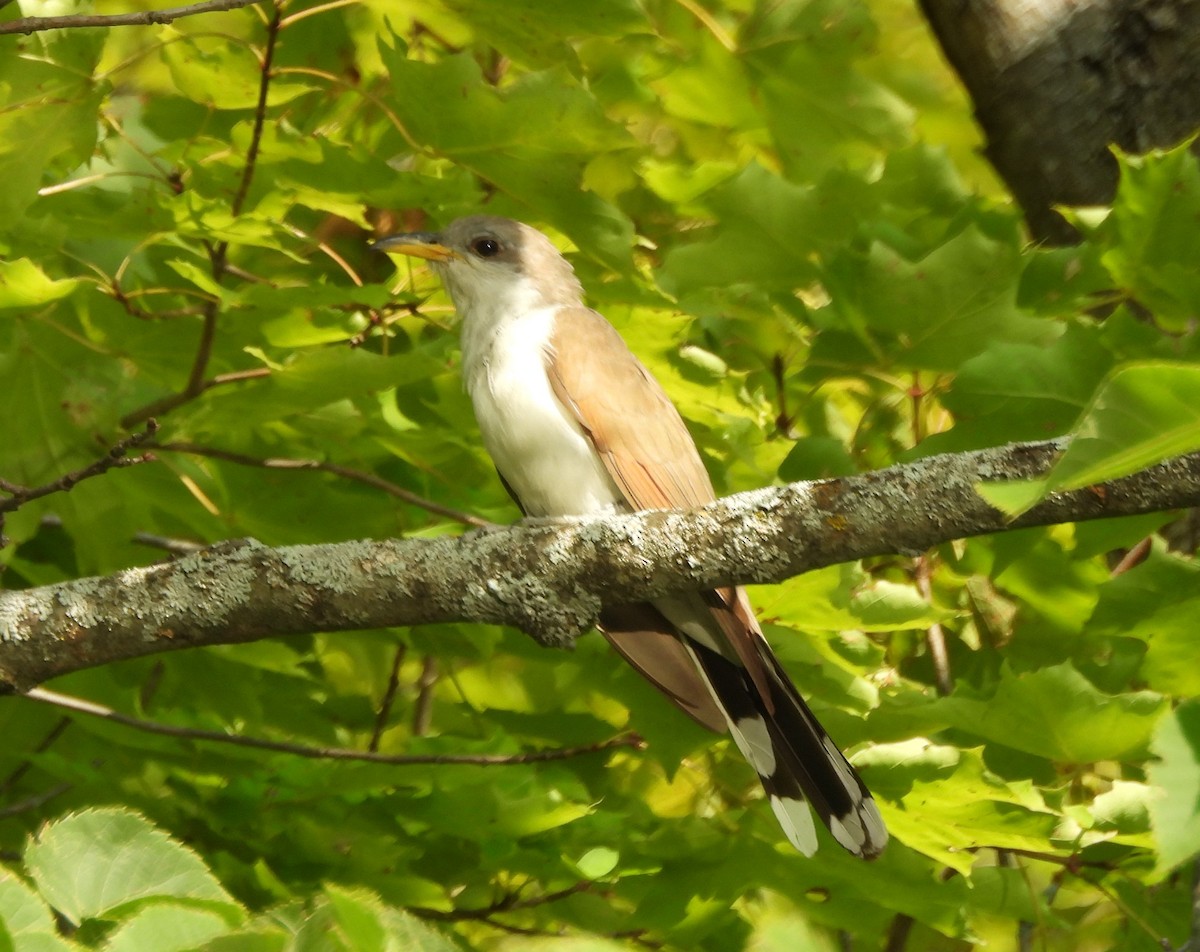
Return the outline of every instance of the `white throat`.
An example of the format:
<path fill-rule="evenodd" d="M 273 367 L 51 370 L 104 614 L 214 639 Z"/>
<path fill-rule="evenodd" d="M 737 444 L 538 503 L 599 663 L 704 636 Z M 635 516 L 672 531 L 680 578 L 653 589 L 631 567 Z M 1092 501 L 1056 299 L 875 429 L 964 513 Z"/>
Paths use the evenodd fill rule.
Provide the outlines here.
<path fill-rule="evenodd" d="M 499 471 L 519 499 L 526 514 L 533 516 L 567 515 L 610 510 L 623 505 L 623 497 L 580 425 L 555 395 L 546 372 L 559 305 L 548 306 L 532 282 L 523 277 L 488 287 L 489 294 L 472 294 L 467 302 L 455 294 L 456 305 L 460 307 L 464 384 L 472 400 L 484 443 Z"/>

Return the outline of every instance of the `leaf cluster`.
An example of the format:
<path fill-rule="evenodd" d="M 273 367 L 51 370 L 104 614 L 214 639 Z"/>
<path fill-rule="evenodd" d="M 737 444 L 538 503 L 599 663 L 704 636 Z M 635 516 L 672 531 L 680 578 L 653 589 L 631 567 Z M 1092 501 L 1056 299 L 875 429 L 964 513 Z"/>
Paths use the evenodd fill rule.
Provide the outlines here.
<path fill-rule="evenodd" d="M 486 209 L 544 226 L 568 253 L 591 296 L 676 399 L 721 491 L 862 471 L 918 456 L 1071 433 L 1073 446 L 1044 485 L 982 489 L 1014 513 L 1052 490 L 1089 485 L 1200 446 L 1197 344 L 1200 172 L 1188 150 L 1120 159 L 1121 188 L 1112 208 L 1071 213 L 1086 238 L 1077 248 L 1028 247 L 1017 212 L 976 156 L 979 132 L 913 12 L 893 0 L 490 2 L 482 0 L 369 1 L 264 3 L 157 27 L 0 36 L 0 480 L 6 496 L 84 470 L 154 417 L 153 458 L 29 500 L 7 516 L 0 579 L 16 588 L 111 572 L 191 545 L 249 536 L 271 545 L 460 531 L 462 521 L 516 518 L 481 449 L 458 376 L 451 306 L 426 270 L 368 252 L 368 239 Z M 1000 534 L 923 554 L 826 569 L 752 594 L 778 654 L 878 797 L 895 842 L 869 867 L 826 845 L 812 862 L 790 853 L 738 755 L 679 716 L 593 638 L 569 655 L 541 651 L 519 633 L 467 625 L 329 635 L 163 656 L 70 675 L 53 686 L 139 719 L 306 745 L 397 753 L 514 754 L 593 746 L 633 729 L 646 741 L 532 764 L 399 766 L 344 762 L 141 731 L 22 698 L 0 700 L 0 949 L 534 948 L 567 932 L 591 948 L 834 948 L 838 931 L 872 948 L 904 922 L 913 949 L 1011 948 L 1031 928 L 1044 949 L 1177 947 L 1188 934 L 1190 885 L 1178 871 L 1200 850 L 1193 624 L 1200 607 L 1193 523 L 1162 516 Z"/>

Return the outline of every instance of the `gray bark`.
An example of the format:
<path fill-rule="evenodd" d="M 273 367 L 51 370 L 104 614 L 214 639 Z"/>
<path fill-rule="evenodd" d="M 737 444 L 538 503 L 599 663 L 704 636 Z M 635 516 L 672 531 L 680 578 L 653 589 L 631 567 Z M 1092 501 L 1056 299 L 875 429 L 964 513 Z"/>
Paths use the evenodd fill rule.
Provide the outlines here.
<path fill-rule="evenodd" d="M 963 81 L 987 138 L 986 154 L 1021 205 L 1035 239 L 1056 244 L 1071 243 L 1076 235 L 1053 205 L 1109 205 L 1115 190 L 1118 169 L 1109 148 L 1112 143 L 1133 154 L 1176 145 L 1200 129 L 1200 0 L 921 0 L 921 7 L 946 56 Z"/>
<path fill-rule="evenodd" d="M 658 511 L 472 531 L 459 538 L 365 541 L 271 549 L 251 540 L 225 543 L 172 562 L 27 590 L 0 593 L 0 692 L 24 691 L 54 676 L 92 666 L 184 647 L 245 642 L 287 634 L 467 620 L 518 626 L 546 645 L 565 646 L 592 625 L 602 603 L 627 603 L 673 591 L 739 583 L 774 582 L 819 567 L 887 553 L 913 554 L 954 539 L 1008 529 L 1150 512 L 1200 504 L 1200 453 L 1183 456 L 1100 488 L 1056 494 L 1011 522 L 987 504 L 974 489 L 982 481 L 1029 479 L 1045 474 L 1066 444 L 1052 441 L 931 458 L 859 476 L 746 492 L 690 512 Z"/>

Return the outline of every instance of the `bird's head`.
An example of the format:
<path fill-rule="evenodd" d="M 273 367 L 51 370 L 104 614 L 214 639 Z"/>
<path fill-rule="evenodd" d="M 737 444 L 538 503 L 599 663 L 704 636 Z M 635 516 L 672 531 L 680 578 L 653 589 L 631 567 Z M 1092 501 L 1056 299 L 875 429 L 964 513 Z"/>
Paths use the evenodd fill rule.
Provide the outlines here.
<path fill-rule="evenodd" d="M 478 215 L 457 219 L 440 232 L 411 232 L 384 237 L 373 244 L 374 250 L 397 252 L 428 260 L 441 278 L 460 312 L 468 313 L 499 302 L 520 300 L 528 306 L 576 305 L 580 303 L 581 288 L 570 264 L 541 232 L 523 223 L 503 217 Z"/>

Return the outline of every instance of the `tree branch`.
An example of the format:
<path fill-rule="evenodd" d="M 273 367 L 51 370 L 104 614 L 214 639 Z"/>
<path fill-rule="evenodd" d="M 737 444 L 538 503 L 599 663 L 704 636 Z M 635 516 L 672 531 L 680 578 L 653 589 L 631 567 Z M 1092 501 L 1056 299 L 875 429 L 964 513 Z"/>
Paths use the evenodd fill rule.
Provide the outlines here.
<path fill-rule="evenodd" d="M 74 712 L 96 717 L 143 732 L 184 739 L 212 742 L 272 751 L 312 759 L 370 762 L 397 766 L 459 764 L 486 766 L 526 764 L 565 759 L 619 747 L 641 748 L 644 742 L 635 734 L 625 733 L 596 743 L 513 754 L 386 754 L 371 750 L 315 746 L 178 726 L 145 720 L 122 714 L 108 707 L 76 697 L 36 688 L 24 694 L 29 699 Z"/>
<path fill-rule="evenodd" d="M 26 34 L 57 29 L 96 27 L 141 26 L 170 23 L 178 19 L 206 13 L 231 10 L 250 5 L 259 0 L 207 0 L 199 3 L 162 10 L 154 10 L 108 15 L 69 15 L 49 17 L 28 17 L 0 23 L 0 34 Z"/>
<path fill-rule="evenodd" d="M 148 447 L 157 450 L 183 453 L 223 460 L 241 465 L 284 470 L 313 470 L 326 472 L 350 480 L 359 482 L 435 514 L 471 526 L 482 528 L 494 525 L 487 520 L 437 503 L 371 473 L 336 464 L 318 460 L 274 457 L 262 458 L 187 442 L 153 443 Z"/>
<path fill-rule="evenodd" d="M 241 643 L 279 635 L 469 620 L 520 627 L 546 646 L 565 646 L 593 624 L 602 603 L 638 601 L 675 591 L 744 583 L 773 583 L 815 568 L 890 553 L 913 554 L 955 539 L 1010 529 L 1122 516 L 1200 505 L 1200 452 L 1177 458 L 1096 489 L 1056 494 L 1012 521 L 993 509 L 974 490 L 981 481 L 1033 479 L 1046 473 L 1067 444 L 1060 440 L 933 457 L 858 476 L 748 491 L 691 511 L 652 511 L 595 518 L 528 521 L 507 529 L 474 531 L 457 538 L 362 541 L 272 549 L 252 540 L 232 541 L 168 563 L 28 590 L 0 593 L 0 689 L 23 692 L 53 676 L 113 661 L 199 645 Z"/>
<path fill-rule="evenodd" d="M 128 427 L 136 424 L 148 416 L 161 415 L 201 395 L 220 379 L 207 380 L 205 376 L 212 356 L 220 313 L 220 298 L 211 296 L 203 305 L 200 337 L 186 384 L 181 392 L 162 398 L 123 417 L 121 423 Z M 247 199 L 257 166 L 257 160 L 265 123 L 273 61 L 281 27 L 282 13 L 280 4 L 277 0 L 272 5 L 272 15 L 266 24 L 267 34 L 260 65 L 259 86 L 252 131 L 238 188 L 229 208 L 234 219 L 239 216 Z M 214 282 L 219 286 L 232 269 L 229 260 L 230 243 L 223 240 L 213 244 L 208 244 L 211 274 Z M 235 379 L 247 379 L 246 375 L 238 374 Z"/>
<path fill-rule="evenodd" d="M 30 501 L 59 492 L 68 492 L 81 481 L 101 475 L 111 469 L 133 465 L 149 461 L 149 457 L 127 458 L 128 451 L 146 442 L 156 433 L 158 425 L 154 419 L 149 419 L 143 431 L 125 438 L 112 445 L 103 456 L 86 466 L 70 472 L 49 483 L 35 487 L 24 487 L 0 478 L 0 491 L 9 494 L 8 498 L 0 499 L 0 513 L 14 511 Z"/>

